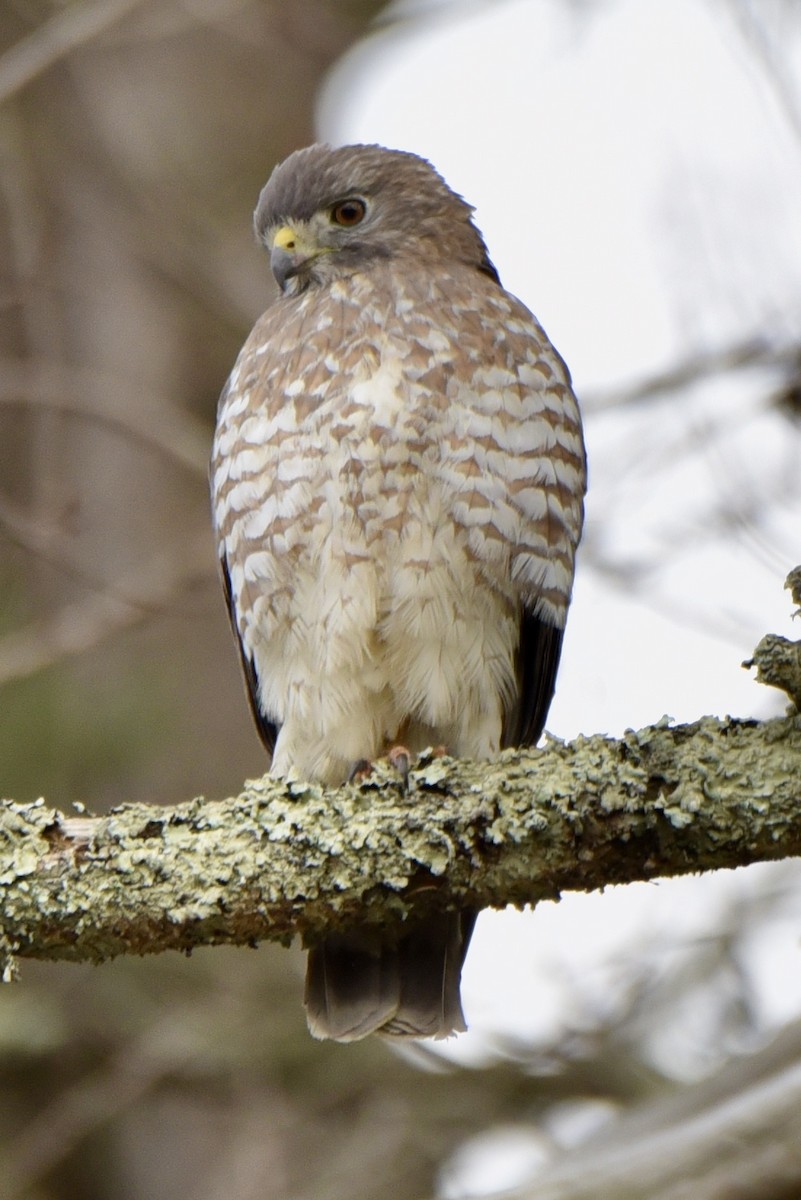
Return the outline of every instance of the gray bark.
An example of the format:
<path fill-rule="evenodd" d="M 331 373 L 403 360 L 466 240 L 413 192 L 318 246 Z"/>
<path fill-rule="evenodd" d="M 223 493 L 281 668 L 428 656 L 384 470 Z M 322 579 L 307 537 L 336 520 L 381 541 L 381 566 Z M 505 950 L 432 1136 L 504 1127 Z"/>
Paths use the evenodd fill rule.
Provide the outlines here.
<path fill-rule="evenodd" d="M 612 884 L 742 865 L 801 854 L 801 719 L 798 714 L 763 722 L 709 718 L 673 727 L 666 721 L 615 740 L 593 735 L 567 744 L 550 740 L 543 750 L 506 752 L 495 762 L 473 763 L 423 754 L 411 771 L 407 785 L 388 764 L 379 763 L 369 779 L 336 790 L 266 778 L 248 782 L 240 796 L 222 801 L 195 800 L 170 808 L 137 804 L 120 808 L 103 817 L 65 816 L 40 801 L 28 805 L 7 801 L 0 809 L 0 891 L 7 978 L 13 974 L 13 956 L 98 962 L 122 953 L 142 954 L 218 943 L 253 944 L 266 938 L 287 941 L 296 933 L 309 941 L 334 928 L 360 923 L 388 926 L 446 906 L 494 907 L 533 904 L 567 890 L 588 891 Z"/>

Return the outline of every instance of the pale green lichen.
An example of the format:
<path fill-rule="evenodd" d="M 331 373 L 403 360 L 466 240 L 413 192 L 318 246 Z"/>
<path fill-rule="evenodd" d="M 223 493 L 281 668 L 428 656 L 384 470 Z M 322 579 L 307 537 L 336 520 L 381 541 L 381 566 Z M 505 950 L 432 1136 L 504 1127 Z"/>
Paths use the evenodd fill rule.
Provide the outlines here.
<path fill-rule="evenodd" d="M 242 796 L 226 801 L 194 800 L 170 810 L 131 805 L 90 823 L 63 818 L 44 804 L 0 807 L 0 878 L 6 934 L 16 954 L 100 960 L 123 951 L 142 952 L 221 941 L 287 940 L 295 930 L 312 939 L 334 924 L 401 920 L 429 905 L 531 903 L 567 888 L 587 889 L 618 881 L 744 862 L 801 850 L 801 729 L 795 721 L 756 723 L 704 721 L 675 728 L 667 722 L 626 735 L 621 742 L 594 736 L 566 744 L 550 739 L 544 751 L 506 752 L 493 763 L 458 762 L 428 754 L 413 768 L 408 792 L 390 766 L 380 766 L 369 780 L 336 791 L 266 778 L 248 782 Z"/>

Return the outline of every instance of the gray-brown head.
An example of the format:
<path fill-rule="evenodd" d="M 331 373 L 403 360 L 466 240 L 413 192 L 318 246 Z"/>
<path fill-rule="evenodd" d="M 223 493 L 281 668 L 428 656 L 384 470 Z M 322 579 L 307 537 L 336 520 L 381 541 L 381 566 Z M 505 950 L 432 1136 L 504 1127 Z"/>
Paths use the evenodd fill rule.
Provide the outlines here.
<path fill-rule="evenodd" d="M 372 145 L 355 145 L 338 148 L 320 143 L 294 153 L 275 168 L 261 195 L 253 218 L 257 235 L 270 252 L 273 272 L 284 293 L 293 294 L 364 269 L 377 259 L 410 256 L 428 268 L 460 262 L 498 279 L 480 233 L 472 221 L 473 209 L 445 183 L 429 162 L 413 154 Z"/>

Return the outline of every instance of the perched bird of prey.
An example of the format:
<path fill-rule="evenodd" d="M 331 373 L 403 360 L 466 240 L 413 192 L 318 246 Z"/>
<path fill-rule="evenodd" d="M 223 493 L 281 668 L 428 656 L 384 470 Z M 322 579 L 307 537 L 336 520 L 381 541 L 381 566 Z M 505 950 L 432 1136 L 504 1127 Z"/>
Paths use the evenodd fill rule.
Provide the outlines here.
<path fill-rule="evenodd" d="M 481 758 L 538 741 L 552 699 L 582 522 L 586 472 L 580 417 L 567 368 L 530 311 L 502 287 L 469 207 L 422 157 L 372 145 L 312 145 L 278 164 L 259 198 L 254 224 L 282 293 L 253 327 L 221 397 L 212 463 L 213 511 L 223 578 L 255 719 L 272 759 L 272 775 L 341 785 L 356 767 L 401 744 L 412 752 L 442 744 L 454 755 Z M 378 942 L 364 930 L 329 936 L 310 951 L 306 988 L 307 1017 L 312 1034 L 349 1042 L 373 1033 L 436 1038 L 465 1028 L 458 985 L 476 913 L 446 913 Z"/>

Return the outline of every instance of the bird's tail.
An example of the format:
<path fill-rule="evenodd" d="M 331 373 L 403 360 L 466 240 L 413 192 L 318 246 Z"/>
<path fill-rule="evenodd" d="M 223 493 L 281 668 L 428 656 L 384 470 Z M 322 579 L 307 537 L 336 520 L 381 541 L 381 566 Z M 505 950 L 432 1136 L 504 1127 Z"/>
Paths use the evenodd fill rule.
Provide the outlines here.
<path fill-rule="evenodd" d="M 305 1000 L 308 1025 L 314 1037 L 345 1042 L 358 1040 L 372 1033 L 396 1037 L 441 1038 L 466 1029 L 460 995 L 461 973 L 477 913 L 472 909 L 459 912 L 438 914 L 413 927 L 391 943 L 364 929 L 329 935 L 310 950 L 307 965 Z"/>

